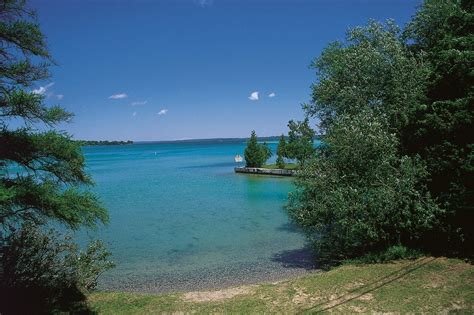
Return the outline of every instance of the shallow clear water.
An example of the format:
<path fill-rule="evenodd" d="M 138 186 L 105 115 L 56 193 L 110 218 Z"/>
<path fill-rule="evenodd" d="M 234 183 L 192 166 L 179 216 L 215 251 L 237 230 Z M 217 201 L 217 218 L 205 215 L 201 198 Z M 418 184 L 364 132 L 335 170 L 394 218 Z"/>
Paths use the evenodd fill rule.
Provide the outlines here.
<path fill-rule="evenodd" d="M 87 237 L 103 239 L 111 251 L 117 267 L 103 275 L 101 284 L 102 288 L 154 291 L 187 290 L 275 279 L 298 273 L 307 269 L 308 265 L 299 263 L 299 258 L 304 257 L 304 237 L 289 222 L 283 207 L 293 186 L 292 180 L 288 178 L 235 174 L 233 169 L 236 165 L 233 159 L 236 154 L 243 154 L 245 144 L 241 141 L 217 141 L 213 142 L 185 142 L 83 147 L 88 169 L 96 183 L 95 190 L 109 211 L 111 224 L 97 231 L 87 232 Z M 271 148 L 275 150 L 276 143 L 271 143 Z"/>

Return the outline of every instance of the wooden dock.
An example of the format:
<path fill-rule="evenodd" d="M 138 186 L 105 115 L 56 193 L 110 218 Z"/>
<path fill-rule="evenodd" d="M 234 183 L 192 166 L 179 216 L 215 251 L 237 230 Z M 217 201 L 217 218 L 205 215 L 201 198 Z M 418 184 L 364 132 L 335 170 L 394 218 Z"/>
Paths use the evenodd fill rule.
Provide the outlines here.
<path fill-rule="evenodd" d="M 255 174 L 260 175 L 264 175 L 283 176 L 292 176 L 296 174 L 296 170 L 276 169 L 257 168 L 247 167 L 237 167 L 233 170 L 237 173 Z"/>

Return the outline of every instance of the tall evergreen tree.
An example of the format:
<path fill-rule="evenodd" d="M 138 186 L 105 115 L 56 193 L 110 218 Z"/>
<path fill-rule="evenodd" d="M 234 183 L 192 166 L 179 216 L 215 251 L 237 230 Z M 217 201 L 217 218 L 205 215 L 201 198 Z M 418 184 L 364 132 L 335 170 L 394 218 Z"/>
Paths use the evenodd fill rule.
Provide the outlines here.
<path fill-rule="evenodd" d="M 84 158 L 79 146 L 71 141 L 67 134 L 53 129 L 58 123 L 71 121 L 72 114 L 57 106 L 47 107 L 44 102 L 45 96 L 41 89 L 33 89 L 39 83 L 49 78 L 48 68 L 53 62 L 47 49 L 44 37 L 35 19 L 35 15 L 25 7 L 24 1 L 16 0 L 5 0 L 0 8 L 0 153 L 0 221 L 3 226 L 14 226 L 24 221 L 40 223 L 47 219 L 53 219 L 77 229 L 82 224 L 90 226 L 108 220 L 107 213 L 93 194 L 83 188 L 93 183 L 91 179 L 84 171 Z M 14 119 L 22 124 L 17 128 L 10 128 L 9 122 Z M 38 131 L 41 124 L 47 127 L 45 131 Z"/>
<path fill-rule="evenodd" d="M 107 222 L 108 215 L 96 196 L 87 189 L 93 182 L 84 170 L 85 163 L 80 147 L 65 133 L 54 129 L 59 123 L 71 121 L 72 114 L 57 106 L 46 106 L 44 88 L 37 87 L 49 78 L 49 68 L 54 62 L 48 51 L 44 36 L 41 32 L 35 15 L 22 0 L 3 0 L 0 5 L 0 236 L 1 261 L 0 286 L 0 313 L 12 311 L 28 313 L 32 311 L 40 313 L 56 310 L 68 310 L 68 298 L 74 299 L 70 292 L 81 293 L 82 288 L 86 289 L 92 287 L 94 277 L 112 265 L 106 261 L 108 255 L 101 246 L 93 246 L 87 257 L 78 255 L 75 248 L 64 249 L 65 243 L 53 239 L 49 235 L 40 236 L 44 229 L 37 226 L 52 220 L 73 229 Z M 41 299 L 37 304 L 25 302 Z M 80 284 L 92 284 L 86 288 Z M 90 259 L 90 265 L 83 264 Z M 80 279 L 89 279 L 83 283 Z"/>
<path fill-rule="evenodd" d="M 246 163 L 246 167 L 261 167 L 264 163 L 266 161 L 265 157 L 265 153 L 261 146 L 258 142 L 256 132 L 252 130 L 251 135 L 251 136 L 247 143 L 247 146 L 244 152 L 244 156 Z"/>

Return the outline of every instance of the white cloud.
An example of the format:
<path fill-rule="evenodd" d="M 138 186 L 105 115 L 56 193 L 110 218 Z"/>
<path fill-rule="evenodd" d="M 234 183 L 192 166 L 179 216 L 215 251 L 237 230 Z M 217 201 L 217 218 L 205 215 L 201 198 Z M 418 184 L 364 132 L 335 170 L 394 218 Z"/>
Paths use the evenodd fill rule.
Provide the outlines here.
<path fill-rule="evenodd" d="M 259 92 L 257 91 L 253 91 L 255 92 L 252 92 L 250 96 L 248 98 L 253 101 L 255 101 L 259 100 Z"/>
<path fill-rule="evenodd" d="M 137 116 L 137 112 L 133 112 L 132 115 L 133 117 Z"/>
<path fill-rule="evenodd" d="M 138 106 L 147 104 L 147 100 L 143 101 L 136 101 L 131 103 L 131 106 Z"/>
<path fill-rule="evenodd" d="M 156 114 L 161 115 L 166 115 L 168 111 L 168 109 L 162 109 Z"/>
<path fill-rule="evenodd" d="M 270 98 L 272 98 L 276 96 L 276 93 L 275 92 L 271 92 L 268 96 Z"/>
<path fill-rule="evenodd" d="M 59 100 L 61 100 L 65 97 L 64 96 L 63 94 L 56 94 L 52 91 L 50 91 L 50 88 L 56 83 L 52 82 L 44 86 L 40 86 L 39 88 L 33 90 L 32 93 L 40 95 L 44 95 L 48 98 L 55 97 Z"/>
<path fill-rule="evenodd" d="M 127 94 L 123 93 L 119 93 L 121 94 L 116 94 L 109 96 L 109 99 L 123 99 L 127 97 Z"/>
<path fill-rule="evenodd" d="M 50 87 L 54 85 L 54 82 L 50 83 L 45 86 L 42 86 L 37 89 L 34 89 L 32 92 L 32 93 L 37 94 L 43 95 Z"/>

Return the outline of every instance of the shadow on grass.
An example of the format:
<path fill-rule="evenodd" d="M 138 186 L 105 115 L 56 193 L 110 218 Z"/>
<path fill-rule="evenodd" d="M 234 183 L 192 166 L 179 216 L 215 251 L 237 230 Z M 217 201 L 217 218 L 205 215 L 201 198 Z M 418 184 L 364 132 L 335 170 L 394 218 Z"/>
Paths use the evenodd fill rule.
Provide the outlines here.
<path fill-rule="evenodd" d="M 389 284 L 406 276 L 416 270 L 436 260 L 437 258 L 424 257 L 413 262 L 376 280 L 349 291 L 334 299 L 327 300 L 302 311 L 306 313 L 320 313 L 329 311 L 335 308 L 376 290 Z"/>

